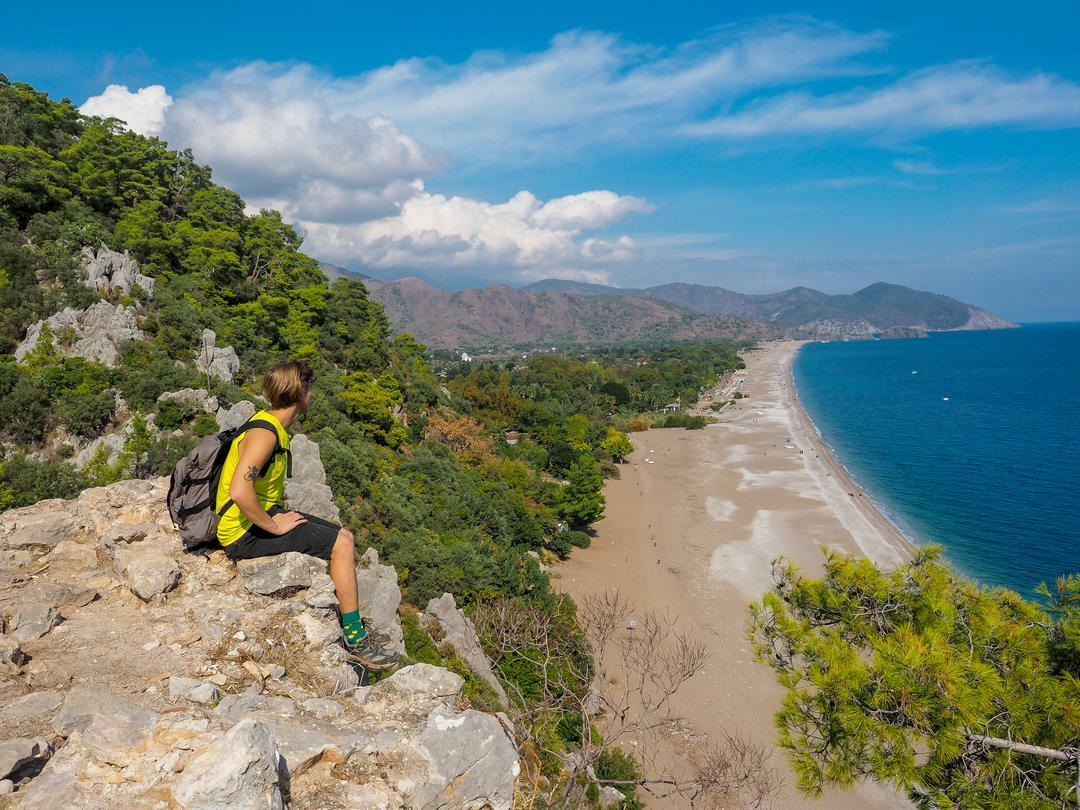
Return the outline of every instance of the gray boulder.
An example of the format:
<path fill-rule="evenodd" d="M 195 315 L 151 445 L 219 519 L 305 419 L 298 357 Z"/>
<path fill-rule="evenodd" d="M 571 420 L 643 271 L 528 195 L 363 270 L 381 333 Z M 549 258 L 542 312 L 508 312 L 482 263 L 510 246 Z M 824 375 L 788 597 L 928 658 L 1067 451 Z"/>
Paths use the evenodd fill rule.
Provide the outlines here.
<path fill-rule="evenodd" d="M 251 418 L 256 411 L 254 404 L 246 400 L 241 400 L 229 408 L 221 408 L 217 411 L 216 416 L 219 425 L 222 430 L 236 428 L 243 424 Z"/>
<path fill-rule="evenodd" d="M 390 639 L 390 647 L 401 654 L 405 654 L 403 635 L 397 614 L 402 598 L 395 567 L 389 565 L 381 564 L 376 550 L 369 547 L 361 558 L 356 570 L 358 596 L 362 615 L 368 617 L 375 628 L 387 634 Z"/>
<path fill-rule="evenodd" d="M 135 288 L 140 288 L 148 294 L 152 294 L 154 287 L 154 279 L 140 273 L 136 261 L 129 256 L 127 252 L 119 253 L 102 246 L 95 252 L 91 247 L 84 247 L 82 251 L 82 266 L 86 274 L 85 285 L 101 292 L 118 291 L 130 294 Z"/>
<path fill-rule="evenodd" d="M 47 763 L 39 775 L 19 793 L 22 808 L 63 808 L 67 810 L 104 810 L 108 807 L 116 807 L 102 797 L 96 796 L 82 786 L 77 777 L 91 762 L 85 750 L 78 746 L 64 745 Z"/>
<path fill-rule="evenodd" d="M 456 652 L 482 680 L 490 686 L 504 705 L 508 703 L 507 695 L 492 670 L 491 663 L 482 648 L 472 623 L 456 605 L 453 595 L 445 592 L 441 597 L 429 601 L 420 621 L 430 628 L 436 625 L 441 628 L 443 640 L 451 644 Z"/>
<path fill-rule="evenodd" d="M 114 562 L 117 573 L 124 577 L 131 591 L 145 602 L 156 596 L 173 590 L 180 581 L 181 573 L 175 559 L 152 546 L 141 544 L 117 547 L 114 553 Z"/>
<path fill-rule="evenodd" d="M 112 465 L 116 464 L 119 455 L 125 445 L 125 436 L 121 433 L 111 433 L 96 437 L 72 457 L 72 463 L 80 470 L 84 469 L 98 454 L 102 447 L 106 448 L 106 459 L 108 464 Z"/>
<path fill-rule="evenodd" d="M 445 669 L 427 664 L 419 663 L 399 669 L 388 678 L 382 680 L 372 687 L 371 695 L 378 698 L 381 693 L 388 692 L 406 700 L 435 701 L 444 701 L 454 699 L 460 694 L 464 681 L 460 676 Z"/>
<path fill-rule="evenodd" d="M 48 756 L 50 750 L 46 741 L 40 738 L 33 739 L 25 738 L 16 738 L 0 741 L 0 778 L 5 778 L 21 767 L 36 759 Z"/>
<path fill-rule="evenodd" d="M 286 481 L 286 497 L 291 508 L 340 524 L 340 512 L 333 499 L 333 492 L 327 484 L 318 444 L 302 433 L 292 437 L 290 444 L 294 476 Z"/>
<path fill-rule="evenodd" d="M 0 708 L 0 728 L 12 729 L 22 725 L 38 722 L 52 715 L 64 702 L 64 696 L 57 692 L 45 691 L 40 691 L 27 694 L 13 700 Z"/>
<path fill-rule="evenodd" d="M 36 347 L 44 325 L 48 324 L 53 335 L 54 345 L 63 357 L 77 356 L 100 362 L 111 367 L 118 363 L 120 346 L 127 341 L 140 339 L 144 336 L 139 328 L 132 308 L 100 301 L 85 310 L 76 310 L 70 307 L 30 326 L 25 339 L 15 349 L 15 358 L 21 361 Z M 61 339 L 66 334 L 73 334 L 74 340 L 67 342 Z"/>
<path fill-rule="evenodd" d="M 63 502 L 56 502 L 40 502 L 34 505 L 43 511 L 31 512 L 24 510 L 15 510 L 0 517 L 0 546 L 11 549 L 27 547 L 52 547 L 72 536 L 78 527 L 71 514 L 60 509 L 46 508 L 53 504 L 58 505 Z"/>
<path fill-rule="evenodd" d="M 354 728 L 350 729 L 339 727 L 327 722 L 309 717 L 293 718 L 259 713 L 253 716 L 270 734 L 278 750 L 286 763 L 290 777 L 294 778 L 301 774 L 325 756 L 330 755 L 337 761 L 343 761 L 351 754 L 367 745 L 370 739 L 363 731 Z"/>
<path fill-rule="evenodd" d="M 152 727 L 157 721 L 158 717 L 156 713 L 140 706 L 125 696 L 87 687 L 76 686 L 67 694 L 60 712 L 53 718 L 53 729 L 63 736 L 86 729 L 96 717 L 118 715 L 129 719 L 133 725 Z"/>
<path fill-rule="evenodd" d="M 201 751 L 185 768 L 173 787 L 173 796 L 180 805 L 191 810 L 219 810 L 224 807 L 233 810 L 284 810 L 289 781 L 289 776 L 285 763 L 265 726 L 257 720 L 249 718 L 236 724 L 230 731 Z"/>
<path fill-rule="evenodd" d="M 61 616 L 57 607 L 50 604 L 24 602 L 14 614 L 11 619 L 11 636 L 20 641 L 33 641 L 41 638 L 61 621 Z"/>
<path fill-rule="evenodd" d="M 309 588 L 318 575 L 325 575 L 326 563 L 317 557 L 296 552 L 287 552 L 279 555 L 237 561 L 237 565 L 242 585 L 248 592 L 257 594 L 287 596 L 300 590 Z"/>
<path fill-rule="evenodd" d="M 313 697 L 302 701 L 300 705 L 304 711 L 322 720 L 333 721 L 341 717 L 344 711 L 343 707 L 337 702 L 328 698 Z"/>
<path fill-rule="evenodd" d="M 296 703 L 291 699 L 283 696 L 265 695 L 254 692 L 225 695 L 214 709 L 214 713 L 235 722 L 254 712 L 265 713 L 272 713 L 278 715 L 293 715 L 296 711 Z"/>
<path fill-rule="evenodd" d="M 98 595 L 94 588 L 85 588 L 64 582 L 40 580 L 17 591 L 10 619 L 13 637 L 21 641 L 32 641 L 42 637 L 61 621 L 64 613 L 87 604 Z"/>
<path fill-rule="evenodd" d="M 495 716 L 472 710 L 461 712 L 445 709 L 432 712 L 423 732 L 413 744 L 414 749 L 427 761 L 429 772 L 424 779 L 417 780 L 417 788 L 410 801 L 410 806 L 433 809 L 446 807 L 469 808 L 489 807 L 495 810 L 508 810 L 512 805 L 515 781 L 520 771 L 516 748 Z"/>
<path fill-rule="evenodd" d="M 82 729 L 76 732 L 83 748 L 99 761 L 120 767 L 128 765 L 137 753 L 143 742 L 154 731 L 158 718 L 154 713 L 141 710 L 136 711 L 104 713 L 91 717 Z"/>
<path fill-rule="evenodd" d="M 625 800 L 624 794 L 610 785 L 605 785 L 600 788 L 599 795 L 599 801 L 600 805 L 604 810 L 616 806 Z"/>
<path fill-rule="evenodd" d="M 219 347 L 216 343 L 217 338 L 215 332 L 205 328 L 200 339 L 200 348 L 195 359 L 196 366 L 200 371 L 216 377 L 225 382 L 232 382 L 240 368 L 240 361 L 233 347 Z"/>
<path fill-rule="evenodd" d="M 211 704 L 219 699 L 220 691 L 216 685 L 208 681 L 180 676 L 171 676 L 168 680 L 168 690 L 169 698 L 173 700 L 180 698 L 184 698 L 198 704 Z"/>
<path fill-rule="evenodd" d="M 0 675 L 11 675 L 19 671 L 20 667 L 28 661 L 28 657 L 21 648 L 17 640 L 4 635 L 0 635 Z"/>
<path fill-rule="evenodd" d="M 213 396 L 205 389 L 197 389 L 185 388 L 174 391 L 163 392 L 157 399 L 158 403 L 171 401 L 197 408 L 214 415 L 219 409 L 217 398 Z"/>

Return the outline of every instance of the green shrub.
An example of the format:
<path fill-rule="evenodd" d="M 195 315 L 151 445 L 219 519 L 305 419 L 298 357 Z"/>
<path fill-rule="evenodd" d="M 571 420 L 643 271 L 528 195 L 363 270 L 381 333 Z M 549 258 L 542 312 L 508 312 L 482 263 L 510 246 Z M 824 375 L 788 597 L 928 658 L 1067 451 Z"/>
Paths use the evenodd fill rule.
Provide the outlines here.
<path fill-rule="evenodd" d="M 17 453 L 0 464 L 0 490 L 8 491 L 7 506 L 12 507 L 26 506 L 47 498 L 73 498 L 88 485 L 86 477 L 72 465 L 64 462 L 40 461 L 30 459 L 21 453 Z"/>
<path fill-rule="evenodd" d="M 76 389 L 63 393 L 55 404 L 56 419 L 75 433 L 84 437 L 93 437 L 99 435 L 110 422 L 115 408 L 116 400 L 111 390 L 92 391 L 86 386 L 80 386 Z"/>
<path fill-rule="evenodd" d="M 583 549 L 588 548 L 591 544 L 591 536 L 585 532 L 576 530 L 571 530 L 565 533 L 568 540 L 572 546 Z"/>
<path fill-rule="evenodd" d="M 167 436 L 158 440 L 150 447 L 145 464 L 148 474 L 154 476 L 170 475 L 177 462 L 189 453 L 198 441 L 196 437 L 190 436 Z"/>
<path fill-rule="evenodd" d="M 691 430 L 703 429 L 710 422 L 709 418 L 702 416 L 677 413 L 675 414 L 670 414 L 662 419 L 653 426 L 657 428 L 683 428 Z"/>
<path fill-rule="evenodd" d="M 199 412 L 195 418 L 192 428 L 193 433 L 198 437 L 202 437 L 219 432 L 219 426 L 215 417 L 205 412 Z"/>
<path fill-rule="evenodd" d="M 173 400 L 165 400 L 158 403 L 157 412 L 154 418 L 155 423 L 161 430 L 173 431 L 187 424 L 195 414 L 197 409 L 193 405 Z"/>

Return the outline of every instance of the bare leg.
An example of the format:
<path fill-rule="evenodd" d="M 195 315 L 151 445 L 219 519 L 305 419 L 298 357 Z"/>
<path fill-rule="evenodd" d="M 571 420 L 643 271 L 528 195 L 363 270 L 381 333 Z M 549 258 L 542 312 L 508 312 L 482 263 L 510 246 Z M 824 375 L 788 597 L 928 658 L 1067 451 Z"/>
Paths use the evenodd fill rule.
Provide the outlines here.
<path fill-rule="evenodd" d="M 355 569 L 355 549 L 353 533 L 345 528 L 339 531 L 331 556 L 329 570 L 330 575 L 334 583 L 339 605 L 339 609 L 343 614 L 358 610 L 357 587 Z"/>

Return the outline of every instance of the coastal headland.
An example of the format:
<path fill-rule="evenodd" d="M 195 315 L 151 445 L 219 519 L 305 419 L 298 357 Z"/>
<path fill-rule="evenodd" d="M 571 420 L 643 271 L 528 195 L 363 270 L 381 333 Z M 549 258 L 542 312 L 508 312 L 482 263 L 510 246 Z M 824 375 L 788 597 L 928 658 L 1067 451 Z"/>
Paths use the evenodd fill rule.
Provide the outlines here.
<path fill-rule="evenodd" d="M 784 555 L 809 572 L 821 571 L 822 546 L 858 554 L 884 565 L 896 565 L 911 556 L 911 545 L 856 486 L 826 448 L 797 400 L 790 369 L 800 345 L 799 341 L 767 343 L 745 355 L 748 367 L 723 384 L 716 398 L 729 397 L 736 389 L 745 396 L 718 413 L 718 422 L 702 430 L 656 429 L 631 435 L 635 451 L 621 468 L 621 479 L 606 482 L 607 516 L 595 525 L 594 543 L 555 569 L 556 586 L 577 598 L 616 587 L 641 610 L 668 611 L 708 647 L 708 665 L 676 695 L 674 709 L 697 731 L 716 738 L 724 731 L 769 744 L 776 738 L 772 719 L 783 695 L 768 667 L 756 662 L 744 632 L 748 604 L 771 586 L 771 560 Z M 818 801 L 806 800 L 796 789 L 783 752 L 776 749 L 771 762 L 785 782 L 772 804 L 777 807 L 879 808 L 908 806 L 901 796 L 869 783 L 848 791 L 830 791 Z"/>

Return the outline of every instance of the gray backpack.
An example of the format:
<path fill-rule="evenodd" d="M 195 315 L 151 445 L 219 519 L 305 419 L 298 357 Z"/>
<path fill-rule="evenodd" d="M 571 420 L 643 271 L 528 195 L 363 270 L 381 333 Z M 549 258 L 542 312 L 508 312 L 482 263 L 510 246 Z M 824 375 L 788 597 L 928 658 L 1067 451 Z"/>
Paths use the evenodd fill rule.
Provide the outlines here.
<path fill-rule="evenodd" d="M 171 476 L 167 504 L 174 527 L 180 534 L 186 549 L 217 543 L 217 529 L 221 516 L 235 503 L 230 499 L 219 509 L 214 508 L 222 470 L 232 443 L 239 435 L 252 428 L 268 429 L 275 434 L 275 449 L 258 476 L 264 476 L 275 457 L 280 453 L 289 451 L 281 447 L 275 426 L 267 420 L 251 420 L 236 428 L 226 430 L 202 438 L 189 454 L 177 463 Z M 287 476 L 291 476 L 291 455 L 289 455 Z"/>

